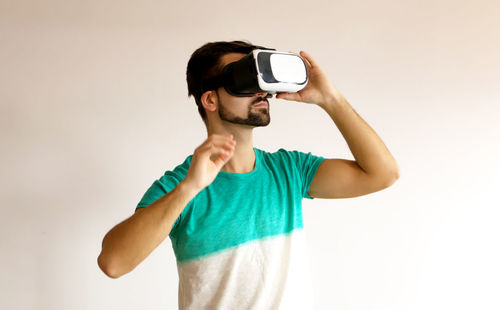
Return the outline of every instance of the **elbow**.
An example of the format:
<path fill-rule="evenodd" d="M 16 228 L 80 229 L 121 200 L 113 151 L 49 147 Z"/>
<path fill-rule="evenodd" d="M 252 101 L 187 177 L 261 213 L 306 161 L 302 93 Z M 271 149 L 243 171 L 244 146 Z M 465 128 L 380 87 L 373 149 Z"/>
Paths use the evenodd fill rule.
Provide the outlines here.
<path fill-rule="evenodd" d="M 398 164 L 396 162 L 392 173 L 393 179 L 393 183 L 397 181 L 400 177 L 400 169 Z"/>
<path fill-rule="evenodd" d="M 97 261 L 99 267 L 109 278 L 116 279 L 122 276 L 124 274 L 117 272 L 117 269 L 112 262 L 111 259 L 107 258 L 101 251 L 101 254 L 98 256 Z"/>
<path fill-rule="evenodd" d="M 386 176 L 384 184 L 384 188 L 390 187 L 392 185 L 400 178 L 400 174 L 399 167 L 398 168 L 397 164 L 395 168 L 390 170 L 391 172 Z"/>
<path fill-rule="evenodd" d="M 373 182 L 375 189 L 375 191 L 379 191 L 387 188 L 391 186 L 399 179 L 400 175 L 399 169 L 397 166 L 393 169 L 388 169 L 373 176 Z"/>

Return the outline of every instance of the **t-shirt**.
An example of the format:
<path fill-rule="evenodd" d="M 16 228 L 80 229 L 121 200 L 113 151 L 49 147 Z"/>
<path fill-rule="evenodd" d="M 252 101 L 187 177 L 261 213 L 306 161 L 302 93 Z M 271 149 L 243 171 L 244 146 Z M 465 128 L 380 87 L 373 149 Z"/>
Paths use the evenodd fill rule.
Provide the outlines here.
<path fill-rule="evenodd" d="M 254 148 L 256 159 L 254 170 L 243 174 L 220 171 L 214 181 L 189 202 L 175 222 L 169 235 L 176 258 L 179 278 L 178 309 L 313 309 L 312 288 L 306 242 L 303 227 L 302 198 L 312 199 L 307 192 L 318 167 L 325 158 L 309 154 L 281 149 L 273 153 Z M 186 176 L 192 158 L 191 154 L 184 162 L 155 181 L 143 196 L 137 207 L 146 207 L 171 190 Z"/>

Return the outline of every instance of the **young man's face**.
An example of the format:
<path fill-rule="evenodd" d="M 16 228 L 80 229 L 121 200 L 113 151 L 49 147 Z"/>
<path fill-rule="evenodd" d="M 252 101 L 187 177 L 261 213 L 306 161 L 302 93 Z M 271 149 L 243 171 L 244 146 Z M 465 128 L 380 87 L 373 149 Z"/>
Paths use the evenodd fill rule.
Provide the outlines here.
<path fill-rule="evenodd" d="M 222 86 L 216 91 L 219 101 L 219 108 L 218 110 L 221 120 L 233 123 L 254 126 L 267 126 L 270 122 L 270 111 L 269 103 L 266 97 L 267 92 L 256 93 L 253 97 L 238 97 L 230 95 Z M 229 53 L 222 56 L 221 60 L 222 66 L 239 60 L 247 54 L 235 53 Z"/>

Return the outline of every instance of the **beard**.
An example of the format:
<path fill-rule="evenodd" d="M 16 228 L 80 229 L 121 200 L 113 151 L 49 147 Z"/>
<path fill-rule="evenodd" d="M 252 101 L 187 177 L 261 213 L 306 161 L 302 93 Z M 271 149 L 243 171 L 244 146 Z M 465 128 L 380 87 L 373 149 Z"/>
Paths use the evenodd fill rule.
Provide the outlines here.
<path fill-rule="evenodd" d="M 232 123 L 237 124 L 254 126 L 258 127 L 267 126 L 270 122 L 270 111 L 269 113 L 270 106 L 268 101 L 266 97 L 257 97 L 249 106 L 247 116 L 246 118 L 238 117 L 234 116 L 225 109 L 223 104 L 219 104 L 219 115 L 222 120 Z M 261 109 L 257 112 L 252 110 L 253 106 L 262 101 L 267 102 L 267 109 Z"/>

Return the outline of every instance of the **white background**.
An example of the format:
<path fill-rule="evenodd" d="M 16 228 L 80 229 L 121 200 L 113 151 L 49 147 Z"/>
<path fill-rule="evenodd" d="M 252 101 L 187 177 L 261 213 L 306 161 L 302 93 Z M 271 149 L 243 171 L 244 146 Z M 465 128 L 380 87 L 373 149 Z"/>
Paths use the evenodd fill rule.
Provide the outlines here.
<path fill-rule="evenodd" d="M 0 309 L 175 309 L 177 305 L 177 270 L 169 238 L 136 269 L 116 280 L 105 277 L 96 262 L 105 233 L 133 213 L 135 206 L 152 182 L 185 159 L 207 136 L 193 99 L 187 97 L 185 74 L 188 59 L 195 49 L 209 41 L 242 39 L 285 51 L 306 50 L 317 60 L 335 86 L 381 137 L 401 166 L 401 177 L 393 186 L 383 191 L 353 199 L 303 201 L 313 274 L 317 309 L 368 310 L 499 309 L 500 273 L 498 176 L 500 172 L 499 120 L 500 116 L 500 2 L 494 0 L 462 1 L 443 0 L 407 1 L 220 1 L 75 1 L 65 0 L 29 1 L 1 0 L 0 5 L 0 200 Z M 328 157 L 353 158 L 342 136 L 325 112 L 315 106 L 271 99 L 271 126 L 255 129 L 255 146 L 270 151 L 285 147 Z"/>

